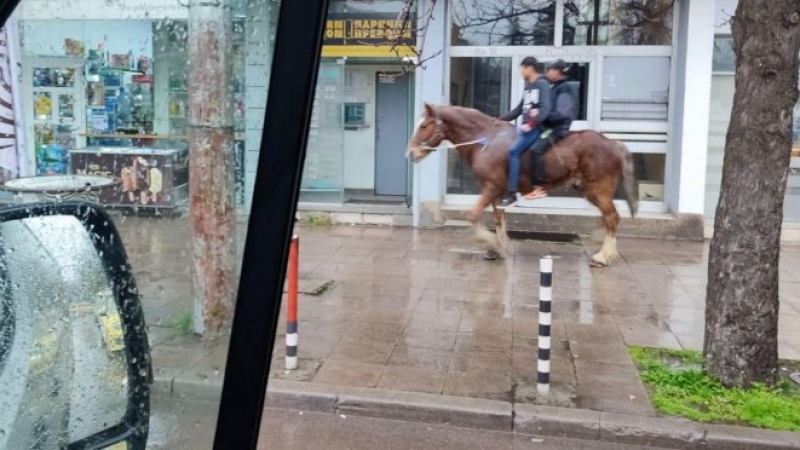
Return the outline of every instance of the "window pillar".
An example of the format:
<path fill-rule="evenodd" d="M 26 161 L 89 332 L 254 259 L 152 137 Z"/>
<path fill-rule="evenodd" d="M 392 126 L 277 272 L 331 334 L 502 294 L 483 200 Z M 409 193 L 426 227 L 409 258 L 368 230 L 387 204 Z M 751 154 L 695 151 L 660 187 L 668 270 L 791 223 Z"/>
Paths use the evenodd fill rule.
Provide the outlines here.
<path fill-rule="evenodd" d="M 419 115 L 425 103 L 440 105 L 446 104 L 445 95 L 446 65 L 448 61 L 446 53 L 438 54 L 447 46 L 448 19 L 445 1 L 437 1 L 432 5 L 430 0 L 425 0 L 418 8 L 419 14 L 423 14 L 433 6 L 432 18 L 425 33 L 423 53 L 424 68 L 419 68 L 416 75 L 417 84 L 414 123 L 419 120 Z M 431 226 L 437 222 L 438 210 L 443 200 L 446 174 L 447 151 L 436 151 L 414 167 L 414 191 L 413 200 L 414 226 Z M 419 24 L 426 23 L 420 19 Z"/>
<path fill-rule="evenodd" d="M 713 53 L 715 1 L 699 0 L 681 0 L 679 4 L 679 15 L 676 51 L 674 53 L 676 60 L 676 78 L 673 84 L 675 92 L 675 106 L 672 132 L 670 138 L 672 145 L 672 155 L 670 167 L 671 181 L 667 198 L 673 213 L 700 215 L 704 213 L 704 199 L 708 145 L 709 105 Z"/>

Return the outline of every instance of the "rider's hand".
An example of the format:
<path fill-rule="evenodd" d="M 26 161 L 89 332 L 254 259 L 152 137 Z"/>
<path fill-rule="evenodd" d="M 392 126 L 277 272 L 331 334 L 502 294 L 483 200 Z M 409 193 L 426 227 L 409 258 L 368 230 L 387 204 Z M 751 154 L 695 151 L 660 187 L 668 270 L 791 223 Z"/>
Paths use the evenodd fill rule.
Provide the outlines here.
<path fill-rule="evenodd" d="M 520 126 L 520 130 L 525 133 L 531 132 L 533 128 L 530 124 L 526 123 L 525 123 Z"/>

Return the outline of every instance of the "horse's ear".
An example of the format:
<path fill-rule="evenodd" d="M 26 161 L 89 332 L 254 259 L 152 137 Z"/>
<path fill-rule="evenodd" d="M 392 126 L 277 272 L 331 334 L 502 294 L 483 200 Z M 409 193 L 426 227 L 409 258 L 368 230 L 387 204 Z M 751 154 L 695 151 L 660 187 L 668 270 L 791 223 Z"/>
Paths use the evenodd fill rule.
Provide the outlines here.
<path fill-rule="evenodd" d="M 427 116 L 429 117 L 433 117 L 435 116 L 434 107 L 429 103 L 425 103 L 424 106 L 424 110 Z"/>

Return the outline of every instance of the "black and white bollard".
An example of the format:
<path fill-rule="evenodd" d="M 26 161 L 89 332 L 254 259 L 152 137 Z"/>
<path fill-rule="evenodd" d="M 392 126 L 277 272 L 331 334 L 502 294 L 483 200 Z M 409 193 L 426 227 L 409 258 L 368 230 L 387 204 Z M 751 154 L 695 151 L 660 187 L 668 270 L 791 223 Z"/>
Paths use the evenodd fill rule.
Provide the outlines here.
<path fill-rule="evenodd" d="M 551 256 L 546 256 L 540 259 L 539 322 L 538 352 L 537 375 L 537 392 L 543 394 L 547 394 L 549 389 L 551 338 L 552 310 L 552 302 L 553 260 Z"/>
<path fill-rule="evenodd" d="M 299 238 L 294 236 L 291 242 L 288 271 L 288 291 L 287 314 L 286 347 L 285 368 L 288 370 L 295 370 L 298 366 L 298 305 L 299 283 L 298 279 L 299 275 Z"/>

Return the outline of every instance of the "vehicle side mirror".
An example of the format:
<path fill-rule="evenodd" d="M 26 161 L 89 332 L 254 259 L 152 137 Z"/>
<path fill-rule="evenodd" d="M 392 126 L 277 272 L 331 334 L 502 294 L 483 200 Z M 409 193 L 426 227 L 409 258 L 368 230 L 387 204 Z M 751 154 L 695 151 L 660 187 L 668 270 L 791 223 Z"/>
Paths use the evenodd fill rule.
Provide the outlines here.
<path fill-rule="evenodd" d="M 111 219 L 101 207 L 91 203 L 75 202 L 25 205 L 0 209 L 0 387 L 0 448 L 18 449 L 49 448 L 85 449 L 144 449 L 148 433 L 150 383 L 152 375 L 147 334 L 142 308 L 123 244 Z"/>

